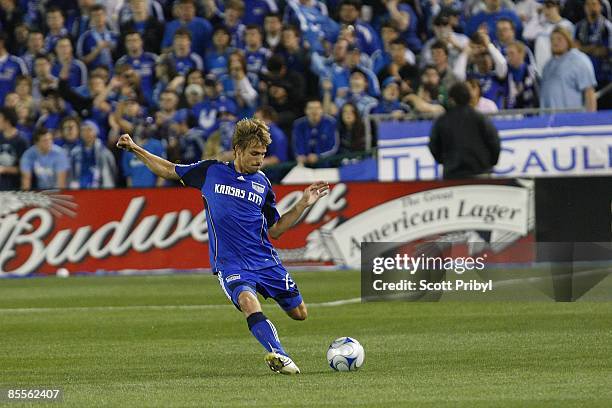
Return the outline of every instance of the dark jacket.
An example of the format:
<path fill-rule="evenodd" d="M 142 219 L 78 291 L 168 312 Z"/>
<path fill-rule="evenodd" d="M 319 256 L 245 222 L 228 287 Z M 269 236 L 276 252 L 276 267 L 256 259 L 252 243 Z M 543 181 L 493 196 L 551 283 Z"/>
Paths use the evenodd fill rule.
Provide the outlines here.
<path fill-rule="evenodd" d="M 164 24 L 159 21 L 156 17 L 150 16 L 148 20 L 146 21 L 144 31 L 142 34 L 143 46 L 144 51 L 153 53 L 159 55 L 161 51 L 161 45 L 164 33 Z M 120 40 L 118 43 L 117 55 L 122 55 L 126 54 L 125 43 L 125 38 L 129 30 L 136 29 L 135 21 L 130 20 L 120 25 Z"/>
<path fill-rule="evenodd" d="M 444 166 L 444 179 L 469 177 L 490 172 L 498 160 L 500 152 L 500 141 L 497 130 L 489 119 L 468 106 L 463 106 L 452 108 L 434 122 L 431 130 L 429 146 L 431 152 L 436 161 Z"/>

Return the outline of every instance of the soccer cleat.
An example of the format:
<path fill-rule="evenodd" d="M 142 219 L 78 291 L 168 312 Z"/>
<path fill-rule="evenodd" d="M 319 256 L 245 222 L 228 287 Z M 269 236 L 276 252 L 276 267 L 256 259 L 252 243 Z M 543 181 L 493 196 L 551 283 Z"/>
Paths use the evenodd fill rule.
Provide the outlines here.
<path fill-rule="evenodd" d="M 272 371 L 283 374 L 288 375 L 297 374 L 301 373 L 299 369 L 292 359 L 287 356 L 274 352 L 270 352 L 265 356 L 265 360 L 268 365 Z"/>

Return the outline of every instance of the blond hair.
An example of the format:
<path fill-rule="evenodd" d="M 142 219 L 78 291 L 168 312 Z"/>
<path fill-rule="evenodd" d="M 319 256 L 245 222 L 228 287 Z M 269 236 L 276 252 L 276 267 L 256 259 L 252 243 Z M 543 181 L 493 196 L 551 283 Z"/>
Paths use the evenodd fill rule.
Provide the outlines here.
<path fill-rule="evenodd" d="M 246 118 L 239 121 L 236 125 L 233 136 L 232 146 L 235 150 L 238 146 L 242 151 L 253 145 L 261 145 L 266 147 L 272 142 L 269 129 L 265 122 L 259 119 L 246 119 Z"/>
<path fill-rule="evenodd" d="M 507 48 L 511 47 L 515 47 L 521 54 L 525 55 L 526 51 L 525 49 L 525 45 L 522 42 L 518 41 L 514 41 L 507 45 Z"/>
<path fill-rule="evenodd" d="M 555 33 L 559 34 L 564 37 L 568 44 L 568 50 L 570 50 L 574 48 L 574 44 L 573 39 L 569 31 L 564 28 L 560 26 L 558 26 L 554 28 L 555 29 L 551 32 L 551 36 Z"/>

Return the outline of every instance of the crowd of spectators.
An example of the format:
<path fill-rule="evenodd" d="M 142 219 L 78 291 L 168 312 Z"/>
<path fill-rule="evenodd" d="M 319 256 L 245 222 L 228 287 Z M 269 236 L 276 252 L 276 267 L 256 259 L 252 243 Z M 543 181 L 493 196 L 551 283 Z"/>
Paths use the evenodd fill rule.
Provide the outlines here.
<path fill-rule="evenodd" d="M 366 150 L 364 118 L 376 112 L 399 118 L 409 111 L 439 116 L 448 108 L 448 89 L 459 81 L 467 81 L 471 95 L 470 105 L 483 112 L 521 108 L 598 108 L 595 91 L 612 82 L 612 13 L 609 0 L 368 0 L 143 0 L 0 0 L 0 126 L 0 189 L 150 187 L 164 184 L 130 154 L 114 147 L 120 134 L 129 133 L 145 148 L 176 163 L 190 163 L 207 158 L 232 159 L 231 138 L 236 121 L 256 115 L 269 123 L 273 139 L 264 166 L 294 161 L 301 165 L 318 166 L 331 156 Z"/>

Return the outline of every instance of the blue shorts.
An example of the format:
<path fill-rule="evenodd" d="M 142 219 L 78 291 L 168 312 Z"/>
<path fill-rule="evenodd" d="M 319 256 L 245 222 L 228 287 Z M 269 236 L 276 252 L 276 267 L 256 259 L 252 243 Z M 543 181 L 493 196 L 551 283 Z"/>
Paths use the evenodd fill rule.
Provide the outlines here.
<path fill-rule="evenodd" d="M 269 298 L 273 298 L 283 310 L 288 311 L 293 309 L 302 303 L 302 298 L 297 286 L 286 269 L 281 265 L 255 271 L 223 271 L 218 272 L 218 277 L 220 284 L 226 295 L 239 310 L 238 296 L 243 291 L 249 291 L 256 295 L 258 293 L 262 295 L 265 299 Z"/>

